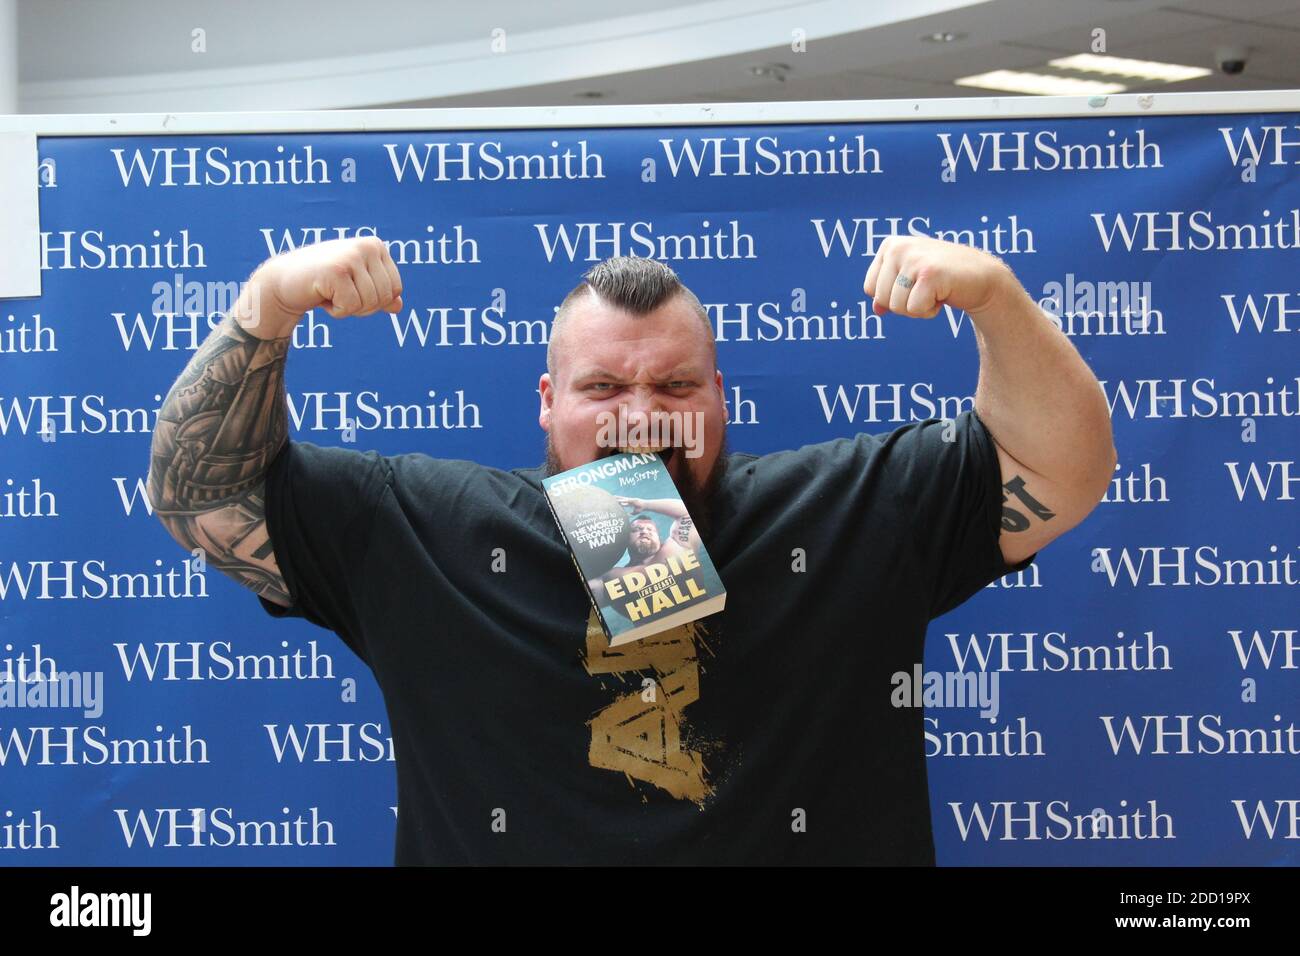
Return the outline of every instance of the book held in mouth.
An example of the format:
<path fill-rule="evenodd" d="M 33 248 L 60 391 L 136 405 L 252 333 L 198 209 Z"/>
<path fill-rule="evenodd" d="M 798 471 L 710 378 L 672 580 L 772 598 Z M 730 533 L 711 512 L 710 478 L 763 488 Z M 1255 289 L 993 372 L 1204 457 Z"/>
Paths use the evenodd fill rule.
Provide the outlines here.
<path fill-rule="evenodd" d="M 665 463 L 658 453 L 618 453 L 543 479 L 543 491 L 612 648 L 721 611 L 727 594 Z"/>

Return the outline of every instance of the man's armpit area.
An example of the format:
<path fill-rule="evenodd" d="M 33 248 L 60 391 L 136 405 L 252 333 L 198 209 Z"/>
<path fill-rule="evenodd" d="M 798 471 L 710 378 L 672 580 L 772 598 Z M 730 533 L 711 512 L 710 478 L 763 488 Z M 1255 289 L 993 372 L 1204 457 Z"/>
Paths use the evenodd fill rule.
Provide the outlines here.
<path fill-rule="evenodd" d="M 1002 501 L 1000 548 L 1007 565 L 1015 565 L 1037 552 L 1081 521 L 1096 502 L 1090 502 L 1084 507 L 1077 496 L 1065 492 L 1061 487 L 1022 465 L 994 441 L 1000 468 Z"/>

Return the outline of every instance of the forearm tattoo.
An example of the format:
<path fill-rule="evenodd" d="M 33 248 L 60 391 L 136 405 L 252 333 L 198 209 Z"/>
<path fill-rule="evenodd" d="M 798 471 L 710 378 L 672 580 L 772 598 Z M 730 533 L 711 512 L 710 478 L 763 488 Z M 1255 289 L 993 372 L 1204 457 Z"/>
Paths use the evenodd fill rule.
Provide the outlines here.
<path fill-rule="evenodd" d="M 1004 502 L 1001 520 L 1002 529 L 1009 532 L 1019 532 L 1029 529 L 1031 525 L 1031 516 L 1041 521 L 1047 521 L 1055 517 L 1055 513 L 1039 502 L 1026 490 L 1022 476 L 1017 475 L 1003 484 L 1004 491 L 1003 498 Z M 1009 495 L 1014 497 L 1024 506 L 1025 512 L 1006 505 Z"/>
<path fill-rule="evenodd" d="M 289 434 L 284 389 L 284 364 L 291 337 L 264 340 L 248 334 L 228 315 L 204 342 L 170 390 L 160 410 L 152 442 L 148 491 L 155 513 L 175 539 L 188 549 L 202 548 L 212 565 L 267 599 L 286 606 L 292 603 L 277 566 L 266 526 L 263 495 L 265 472 Z"/>

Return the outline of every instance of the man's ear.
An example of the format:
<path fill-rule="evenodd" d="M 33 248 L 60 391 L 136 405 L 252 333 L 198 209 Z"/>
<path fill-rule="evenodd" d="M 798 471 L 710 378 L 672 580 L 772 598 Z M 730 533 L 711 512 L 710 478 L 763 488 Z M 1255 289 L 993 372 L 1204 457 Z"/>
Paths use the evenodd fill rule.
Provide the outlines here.
<path fill-rule="evenodd" d="M 539 415 L 539 424 L 542 429 L 549 432 L 551 420 L 551 409 L 554 398 L 553 387 L 549 373 L 544 373 L 540 376 L 538 389 L 540 402 Z"/>

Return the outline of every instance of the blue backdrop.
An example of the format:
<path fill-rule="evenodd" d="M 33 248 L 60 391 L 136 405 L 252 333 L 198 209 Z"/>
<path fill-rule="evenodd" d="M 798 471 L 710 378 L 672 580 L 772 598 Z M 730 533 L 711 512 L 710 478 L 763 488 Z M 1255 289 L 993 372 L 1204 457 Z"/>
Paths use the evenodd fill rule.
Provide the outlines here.
<path fill-rule="evenodd" d="M 0 711 L 0 850 L 2 864 L 390 864 L 396 790 L 383 703 L 367 669 L 334 635 L 301 621 L 272 622 L 250 594 L 214 570 L 196 570 L 153 517 L 144 490 L 151 431 L 162 396 L 221 314 L 221 284 L 241 281 L 268 255 L 311 241 L 374 232 L 388 240 L 405 282 L 404 313 L 338 321 L 319 311 L 301 323 L 287 369 L 293 438 L 393 453 L 418 450 L 508 468 L 542 462 L 536 388 L 553 308 L 593 262 L 617 253 L 665 258 L 712 313 L 727 387 L 731 449 L 763 453 L 970 408 L 979 363 L 968 317 L 945 310 L 933 321 L 873 316 L 861 284 L 881 238 L 906 231 L 970 242 L 1002 256 L 1090 362 L 1111 405 L 1120 464 L 1106 502 L 1023 573 L 997 582 L 929 627 L 926 669 L 996 671 L 1001 693 L 996 721 L 962 709 L 930 710 L 926 743 L 936 844 L 940 864 L 1295 864 L 1300 843 L 1300 618 L 1297 603 L 1300 294 L 1295 284 L 1300 225 L 1300 128 L 1293 113 L 972 121 L 40 138 L 43 296 L 0 305 L 0 677 L 75 672 L 102 692 L 43 706 L 12 691 Z"/>

